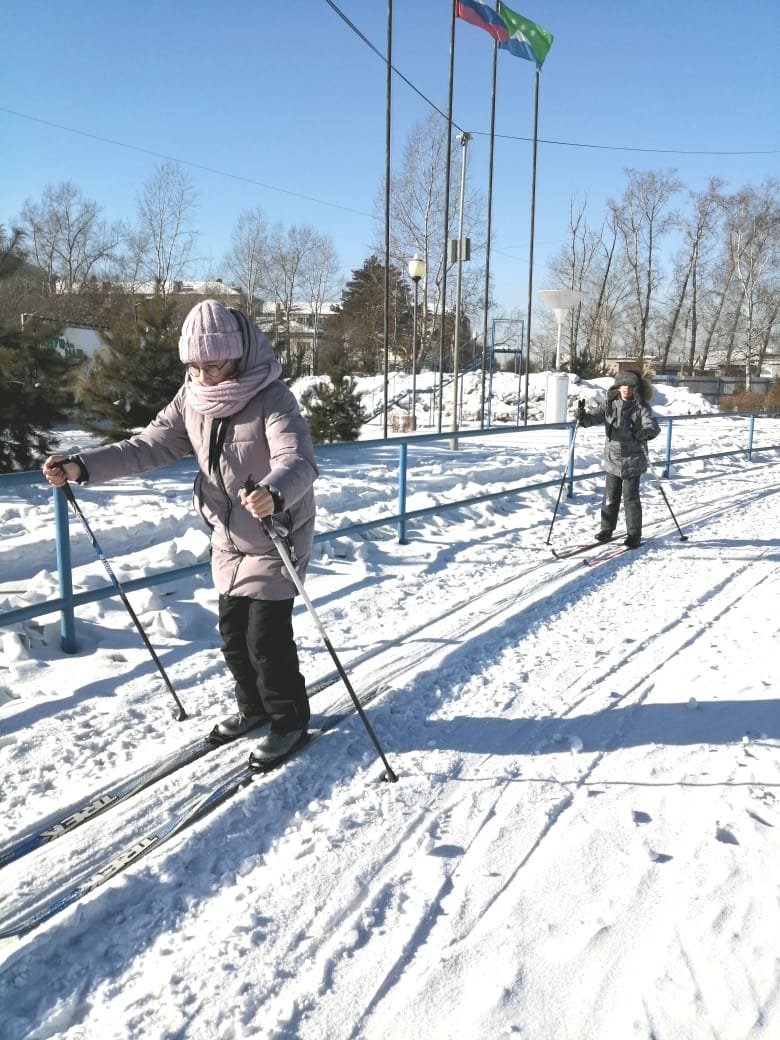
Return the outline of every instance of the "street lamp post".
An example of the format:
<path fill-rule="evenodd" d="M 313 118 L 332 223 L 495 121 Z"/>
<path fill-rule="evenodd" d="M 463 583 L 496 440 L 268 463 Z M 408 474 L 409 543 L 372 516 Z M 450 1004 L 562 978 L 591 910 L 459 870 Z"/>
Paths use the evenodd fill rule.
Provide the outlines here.
<path fill-rule="evenodd" d="M 408 265 L 408 273 L 414 284 L 413 332 L 412 369 L 412 431 L 416 430 L 416 384 L 417 362 L 417 326 L 419 281 L 425 276 L 425 264 L 416 253 Z"/>

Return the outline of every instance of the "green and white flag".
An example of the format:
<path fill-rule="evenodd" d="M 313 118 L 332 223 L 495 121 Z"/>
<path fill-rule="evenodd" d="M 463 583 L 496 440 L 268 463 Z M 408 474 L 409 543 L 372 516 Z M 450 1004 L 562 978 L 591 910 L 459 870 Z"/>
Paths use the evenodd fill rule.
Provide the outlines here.
<path fill-rule="evenodd" d="M 512 10 L 499 0 L 498 5 L 498 15 L 507 27 L 508 33 L 508 41 L 499 43 L 499 47 L 507 50 L 514 55 L 535 62 L 540 69 L 553 42 L 553 35 L 533 22 Z"/>

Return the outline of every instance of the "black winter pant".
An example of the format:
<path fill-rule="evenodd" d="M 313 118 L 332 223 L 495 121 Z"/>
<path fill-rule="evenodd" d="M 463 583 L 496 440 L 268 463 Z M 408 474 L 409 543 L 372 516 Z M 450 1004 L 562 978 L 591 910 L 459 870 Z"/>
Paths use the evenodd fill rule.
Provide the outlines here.
<path fill-rule="evenodd" d="M 628 536 L 640 538 L 642 529 L 642 509 L 639 494 L 640 476 L 625 478 L 607 474 L 601 512 L 601 522 L 602 530 L 614 531 L 617 524 L 621 498 L 622 494 L 627 532 Z"/>
<path fill-rule="evenodd" d="M 227 665 L 236 681 L 235 693 L 239 711 L 247 715 L 270 715 L 274 732 L 285 733 L 306 727 L 311 715 L 304 679 L 300 672 L 297 648 L 293 637 L 292 618 L 293 600 L 272 601 L 219 595 L 219 630 L 223 640 L 222 651 Z"/>

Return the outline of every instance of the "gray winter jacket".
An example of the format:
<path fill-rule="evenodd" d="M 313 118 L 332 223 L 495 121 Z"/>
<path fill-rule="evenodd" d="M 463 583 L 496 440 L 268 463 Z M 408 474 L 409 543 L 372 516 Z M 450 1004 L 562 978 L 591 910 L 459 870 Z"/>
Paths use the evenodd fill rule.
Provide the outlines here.
<path fill-rule="evenodd" d="M 586 427 L 602 424 L 607 428 L 604 452 L 604 462 L 607 473 L 623 478 L 638 476 L 648 469 L 648 451 L 646 442 L 656 437 L 660 431 L 660 427 L 648 404 L 636 396 L 624 402 L 620 397 L 617 388 L 609 388 L 605 405 L 594 413 L 588 413 L 579 422 Z"/>
<path fill-rule="evenodd" d="M 238 494 L 249 475 L 281 497 L 301 577 L 304 573 L 310 556 L 315 520 L 313 483 L 317 475 L 311 436 L 293 393 L 277 378 L 260 390 L 239 412 L 224 419 L 210 419 L 187 405 L 184 387 L 141 433 L 126 440 L 81 454 L 91 485 L 163 466 L 194 452 L 199 468 L 193 491 L 194 503 L 212 533 L 212 571 L 216 589 L 222 594 L 272 600 L 292 598 L 297 592 L 275 547 L 261 525 L 239 501 Z"/>

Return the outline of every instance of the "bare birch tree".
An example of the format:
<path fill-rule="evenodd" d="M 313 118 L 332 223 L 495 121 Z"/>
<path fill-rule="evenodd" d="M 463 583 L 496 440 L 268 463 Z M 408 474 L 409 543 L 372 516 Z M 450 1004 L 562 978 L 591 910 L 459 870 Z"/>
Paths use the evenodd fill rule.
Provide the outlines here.
<path fill-rule="evenodd" d="M 269 231 L 267 260 L 261 280 L 261 288 L 268 300 L 276 303 L 284 328 L 283 340 L 285 352 L 285 367 L 288 375 L 292 375 L 302 359 L 298 358 L 294 366 L 291 350 L 291 321 L 301 287 L 301 278 L 304 265 L 310 253 L 315 249 L 318 234 L 309 226 L 295 226 L 285 229 L 278 223 Z"/>
<path fill-rule="evenodd" d="M 332 239 L 328 235 L 316 234 L 309 249 L 303 259 L 300 274 L 300 286 L 311 307 L 312 333 L 312 374 L 319 374 L 319 337 L 324 305 L 328 302 L 333 301 L 338 291 L 339 263 Z"/>
<path fill-rule="evenodd" d="M 743 326 L 742 354 L 745 367 L 746 387 L 750 389 L 753 370 L 766 329 L 762 325 L 762 320 L 771 327 L 771 315 L 777 311 L 772 304 L 765 305 L 765 297 L 777 296 L 777 284 L 780 267 L 780 181 L 769 179 L 757 188 L 748 186 L 726 199 L 726 217 L 728 250 L 741 291 L 741 310 Z"/>
<path fill-rule="evenodd" d="M 631 347 L 634 356 L 642 361 L 647 351 L 652 306 L 661 276 L 659 248 L 664 236 L 672 225 L 674 215 L 668 211 L 668 203 L 681 190 L 682 185 L 673 172 L 643 171 L 628 169 L 626 173 L 628 182 L 620 202 L 609 202 L 613 219 L 622 240 L 623 258 L 627 265 L 633 289 Z"/>
<path fill-rule="evenodd" d="M 91 277 L 112 259 L 121 239 L 119 225 L 110 226 L 100 218 L 100 208 L 95 201 L 85 198 L 79 189 L 69 181 L 55 185 L 47 185 L 39 203 L 27 200 L 22 211 L 22 222 L 32 259 L 47 275 L 51 293 L 71 293 L 84 287 Z"/>
<path fill-rule="evenodd" d="M 196 195 L 190 176 L 176 164 L 171 162 L 161 165 L 144 185 L 137 201 L 137 225 L 131 236 L 131 248 L 140 277 L 152 281 L 160 294 L 164 296 L 172 291 L 176 281 L 185 278 L 192 261 L 197 235 L 191 223 L 196 203 Z"/>
<path fill-rule="evenodd" d="M 267 220 L 260 206 L 242 212 L 231 234 L 231 247 L 225 259 L 226 267 L 245 297 L 247 314 L 250 318 L 254 316 L 254 304 L 260 293 L 269 250 Z"/>
<path fill-rule="evenodd" d="M 615 262 L 617 247 L 617 231 L 610 211 L 598 233 L 589 227 L 586 212 L 588 202 L 577 202 L 573 197 L 570 202 L 569 243 L 560 250 L 549 269 L 552 279 L 563 287 L 574 289 L 582 293 L 581 304 L 569 315 L 570 351 L 568 369 L 582 376 L 601 375 L 618 329 L 620 312 L 625 302 L 625 282 L 620 279 Z M 551 320 L 548 324 L 550 336 L 554 334 Z"/>
<path fill-rule="evenodd" d="M 418 326 L 420 361 L 430 353 L 434 330 L 444 309 L 441 295 L 446 249 L 443 239 L 446 162 L 447 125 L 436 112 L 431 112 L 425 120 L 413 127 L 407 139 L 399 168 L 391 179 L 390 205 L 391 241 L 391 265 L 406 273 L 409 260 L 416 254 L 425 263 L 426 277 L 421 281 Z M 470 184 L 467 176 L 464 198 L 464 236 L 471 239 L 471 260 L 464 264 L 461 291 L 463 313 L 474 313 L 482 308 L 484 295 L 484 268 L 476 259 L 484 249 L 484 205 L 481 193 Z M 451 189 L 448 239 L 454 237 L 457 223 L 458 192 Z M 448 275 L 448 307 L 452 307 L 455 285 Z M 383 248 L 375 244 L 375 255 L 383 255 Z M 451 178 L 454 184 L 459 174 L 455 168 Z M 384 183 L 381 208 L 384 212 Z"/>
<path fill-rule="evenodd" d="M 697 338 L 698 353 L 689 352 L 689 366 L 691 370 L 704 371 L 712 354 L 719 352 L 719 344 L 725 339 L 724 326 L 728 312 L 728 304 L 735 275 L 734 266 L 723 253 L 721 248 L 721 255 L 699 297 L 701 305 L 698 310 L 698 320 L 704 335 Z M 729 342 L 734 337 L 730 335 Z M 723 353 L 725 359 L 725 349 Z"/>
<path fill-rule="evenodd" d="M 672 282 L 673 293 L 667 318 L 661 323 L 664 329 L 659 349 L 659 368 L 666 368 L 682 314 L 686 314 L 687 344 L 687 368 L 692 371 L 696 352 L 699 306 L 700 270 L 719 225 L 719 218 L 722 212 L 722 201 L 720 195 L 722 183 L 718 178 L 712 178 L 704 192 L 688 192 L 691 208 L 689 215 L 678 215 L 673 222 L 683 239 L 683 247 L 678 255 Z"/>

